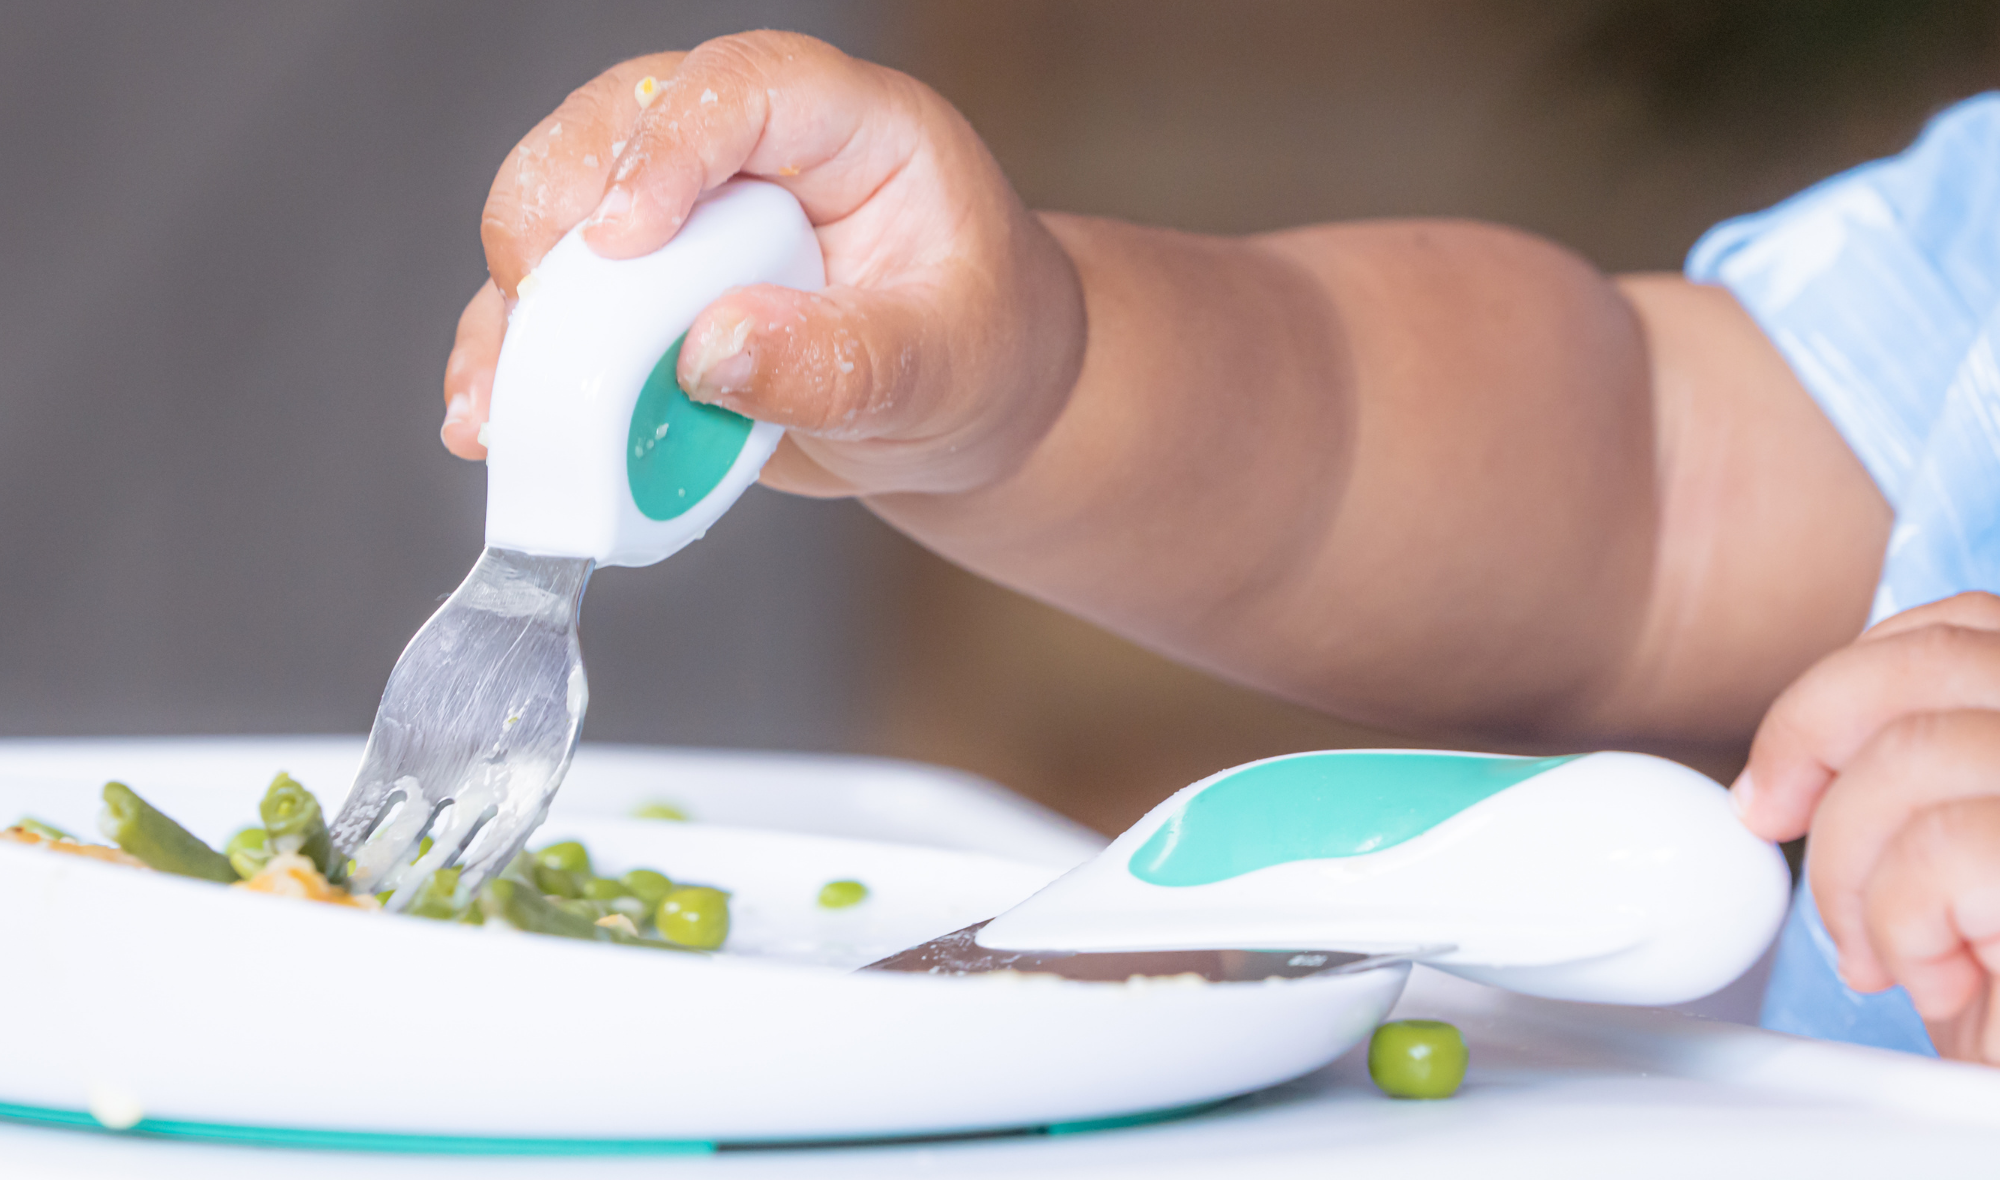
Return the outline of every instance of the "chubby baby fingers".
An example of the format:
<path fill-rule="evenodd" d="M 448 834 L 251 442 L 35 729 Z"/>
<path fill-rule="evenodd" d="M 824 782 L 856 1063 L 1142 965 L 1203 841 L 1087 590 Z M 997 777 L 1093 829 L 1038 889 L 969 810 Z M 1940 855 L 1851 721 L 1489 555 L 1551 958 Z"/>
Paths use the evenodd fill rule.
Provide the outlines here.
<path fill-rule="evenodd" d="M 1906 610 L 1885 619 L 1865 631 L 1858 642 L 1868 642 L 1931 626 L 1945 626 L 1995 632 L 2000 632 L 2000 595 L 1982 591 L 1968 591 Z"/>
<path fill-rule="evenodd" d="M 644 105 L 644 88 L 671 74 L 686 54 L 664 53 L 634 59 L 615 66 L 572 93 L 514 147 L 495 176 L 481 218 L 481 236 L 490 273 L 505 295 L 514 295 L 521 280 L 571 227 L 583 220 L 602 200 L 614 169 L 630 149 Z M 656 246 L 670 237 L 677 225 L 658 228 Z"/>
<path fill-rule="evenodd" d="M 762 284 L 729 292 L 706 310 L 690 330 L 680 355 L 677 379 L 692 398 L 788 427 L 809 451 L 813 442 L 882 443 L 879 468 L 869 447 L 842 446 L 830 459 L 815 455 L 831 474 L 868 491 L 950 491 L 967 478 L 963 452 L 941 447 L 936 467 L 912 462 L 907 448 L 893 444 L 932 441 L 953 429 L 953 406 L 940 403 L 954 388 L 934 371 L 946 365 L 928 321 L 936 315 L 926 285 L 868 290 L 836 286 L 815 294 Z"/>
<path fill-rule="evenodd" d="M 479 433 L 488 417 L 494 372 L 506 326 L 506 303 L 495 283 L 489 280 L 477 291 L 459 318 L 454 344 L 447 361 L 444 385 L 446 415 L 439 436 L 448 450 L 461 458 L 476 460 L 485 458 L 486 450 Z"/>
<path fill-rule="evenodd" d="M 1865 895 L 1866 924 L 1872 947 L 1887 972 L 1907 990 L 1919 1013 L 1929 1022 L 1950 1022 L 1982 1004 L 2000 966 L 2000 798 L 1988 797 L 1947 802 L 1920 812 L 1897 834 L 1871 877 Z M 1960 1048 L 1989 1061 L 2000 1060 L 2000 1045 L 1992 1034 L 1980 1029 Z"/>
<path fill-rule="evenodd" d="M 1749 762 L 1737 786 L 1738 804 L 1750 829 L 1766 839 L 1789 840 L 1807 832 L 1822 796 L 1839 773 L 1882 732 L 1899 719 L 1917 714 L 1964 709 L 2000 709 L 2000 632 L 1936 621 L 1845 647 L 1827 657 L 1787 688 L 1768 712 L 1755 737 Z"/>
<path fill-rule="evenodd" d="M 800 34 L 763 30 L 714 39 L 690 52 L 649 96 L 584 233 L 592 248 L 606 257 L 633 257 L 659 248 L 683 223 L 696 199 L 739 173 L 767 178 L 793 191 L 816 226 L 839 221 L 864 204 L 906 164 L 918 147 L 918 117 L 906 100 L 913 89 L 890 71 L 852 59 L 831 45 Z"/>
<path fill-rule="evenodd" d="M 1872 953 L 1864 912 L 1864 894 L 1891 844 L 1914 818 L 1944 804 L 2000 796 L 2000 711 L 1969 709 L 1906 715 L 1884 725 L 1844 768 L 1824 797 L 1813 822 L 1807 869 L 1822 919 L 1841 952 L 1842 970 L 1852 985 L 1865 991 L 1889 986 L 1893 977 Z"/>

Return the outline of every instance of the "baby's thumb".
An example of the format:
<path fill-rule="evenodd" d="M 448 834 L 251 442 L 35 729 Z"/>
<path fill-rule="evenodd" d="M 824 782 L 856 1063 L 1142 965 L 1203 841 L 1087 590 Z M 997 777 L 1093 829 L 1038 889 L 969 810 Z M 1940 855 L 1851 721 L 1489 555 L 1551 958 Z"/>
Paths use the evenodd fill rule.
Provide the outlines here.
<path fill-rule="evenodd" d="M 925 360 L 916 305 L 892 292 L 838 286 L 816 294 L 762 284 L 730 291 L 704 311 L 690 329 L 678 362 L 678 381 L 689 397 L 822 439 L 853 440 L 901 436 L 923 431 L 925 417 L 933 408 L 919 404 L 920 372 Z"/>

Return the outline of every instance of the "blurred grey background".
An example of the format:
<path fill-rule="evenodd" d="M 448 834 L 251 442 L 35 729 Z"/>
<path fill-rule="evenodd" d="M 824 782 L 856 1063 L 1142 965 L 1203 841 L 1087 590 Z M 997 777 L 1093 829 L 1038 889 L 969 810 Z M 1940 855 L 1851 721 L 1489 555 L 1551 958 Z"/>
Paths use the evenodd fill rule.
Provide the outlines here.
<path fill-rule="evenodd" d="M 363 731 L 395 654 L 478 553 L 483 474 L 438 447 L 441 369 L 458 309 L 484 276 L 476 220 L 491 175 L 516 139 L 573 88 L 616 60 L 758 25 L 797 28 L 918 76 L 965 110 L 1030 203 L 1227 233 L 1362 215 L 1458 215 L 1502 220 L 1554 237 L 1608 268 L 1672 268 L 1706 226 L 1906 143 L 1932 110 L 2000 80 L 2000 0 L 835 0 L 315 1 L 0 0 L 0 734 Z M 957 571 L 894 536 L 853 505 L 799 502 L 756 490 L 708 539 L 660 568 L 600 574 L 584 607 L 593 739 L 873 751 L 927 758 L 983 772 L 1110 831 L 1170 791 L 1227 764 L 1289 750 L 1395 740 L 1213 681 Z"/>
<path fill-rule="evenodd" d="M 485 276 L 477 220 L 490 178 L 513 142 L 574 88 L 620 58 L 762 24 L 796 27 L 868 53 L 878 13 L 865 5 L 829 3 L 652 4 L 258 3 L 52 3 L 10 6 L 0 54 L 0 552 L 0 730 L 13 733 L 364 730 L 399 648 L 471 566 L 482 537 L 483 468 L 451 459 L 437 443 L 442 368 L 459 308 Z M 851 504 L 812 505 L 757 491 L 692 559 L 596 577 L 583 616 L 594 698 L 586 732 L 596 738 L 842 748 L 852 743 L 868 678 L 869 520 Z"/>

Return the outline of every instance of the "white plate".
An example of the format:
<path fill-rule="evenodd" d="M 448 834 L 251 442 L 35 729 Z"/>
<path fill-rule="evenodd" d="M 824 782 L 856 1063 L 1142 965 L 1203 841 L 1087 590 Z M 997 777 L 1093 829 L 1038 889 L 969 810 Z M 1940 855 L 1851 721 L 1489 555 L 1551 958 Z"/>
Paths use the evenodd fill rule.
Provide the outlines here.
<path fill-rule="evenodd" d="M 627 821 L 573 814 L 565 791 L 546 835 L 584 837 L 606 871 L 642 863 L 735 892 L 732 954 L 704 957 L 580 943 L 313 906 L 16 847 L 0 847 L 0 1000 L 11 1030 L 0 1063 L 0 1112 L 60 1121 L 126 1105 L 145 1113 L 141 1130 L 261 1141 L 447 1150 L 610 1150 L 947 1133 L 1117 1118 L 1214 1101 L 1307 1073 L 1364 1038 L 1400 994 L 1406 968 L 1280 983 L 1103 985 L 1005 978 L 949 979 L 847 971 L 856 964 L 997 912 L 1038 887 L 1063 867 L 958 851 L 696 824 Z M 251 814 L 255 787 L 206 788 L 131 763 L 103 766 L 212 841 Z M 67 777 L 28 779 L 0 751 L 0 820 L 26 811 L 63 824 L 86 825 L 94 800 Z M 874 895 L 856 910 L 826 914 L 812 903 L 820 883 L 843 876 L 867 881 Z"/>

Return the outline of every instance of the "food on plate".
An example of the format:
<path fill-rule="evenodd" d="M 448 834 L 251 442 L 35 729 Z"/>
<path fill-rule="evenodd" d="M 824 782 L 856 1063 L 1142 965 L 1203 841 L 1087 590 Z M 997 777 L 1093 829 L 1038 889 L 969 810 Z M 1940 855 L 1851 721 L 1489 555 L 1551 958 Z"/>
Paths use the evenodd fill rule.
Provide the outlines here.
<path fill-rule="evenodd" d="M 55 837 L 47 836 L 43 831 L 58 831 L 43 824 L 31 828 L 26 821 L 0 831 L 0 842 L 16 843 L 142 869 L 147 867 L 144 862 L 116 848 L 81 843 L 66 835 Z"/>
<path fill-rule="evenodd" d="M 104 808 L 99 820 L 100 831 L 120 848 L 156 870 L 230 885 L 242 879 L 227 857 L 213 849 L 139 797 L 130 787 L 116 781 L 106 783 L 103 789 Z"/>
<path fill-rule="evenodd" d="M 1459 1030 L 1449 1022 L 1417 1019 L 1387 1022 L 1377 1028 L 1369 1043 L 1368 1070 L 1377 1087 L 1393 1098 L 1437 1099 L 1450 1097 L 1458 1090 L 1465 1076 L 1469 1054 Z"/>
<path fill-rule="evenodd" d="M 633 897 L 639 900 L 648 911 L 655 909 L 659 903 L 674 887 L 674 883 L 665 875 L 649 869 L 636 869 L 625 874 L 618 880 Z"/>
<path fill-rule="evenodd" d="M 314 796 L 286 773 L 279 772 L 260 804 L 259 811 L 266 834 L 267 849 L 273 856 L 296 854 L 308 859 L 323 875 L 334 876 L 333 849 L 330 834 L 320 805 Z"/>
<path fill-rule="evenodd" d="M 268 858 L 253 876 L 235 883 L 237 888 L 277 896 L 370 910 L 379 909 L 381 904 L 376 897 L 352 894 L 348 890 L 330 882 L 310 859 L 298 853 L 279 853 Z"/>
<path fill-rule="evenodd" d="M 225 844 L 222 850 L 241 878 L 248 879 L 257 875 L 272 856 L 266 830 L 260 827 L 246 827 L 235 833 Z"/>
<path fill-rule="evenodd" d="M 823 886 L 818 895 L 817 901 L 819 906 L 829 909 L 837 909 L 851 907 L 865 900 L 869 894 L 869 890 L 863 883 L 853 880 L 838 880 L 830 882 Z"/>
<path fill-rule="evenodd" d="M 700 949 L 714 949 L 720 947 L 727 936 L 729 925 L 728 895 L 720 890 L 703 886 L 676 886 L 660 900 L 654 912 L 654 921 L 662 937 L 679 946 Z"/>
<path fill-rule="evenodd" d="M 730 924 L 729 893 L 712 887 L 678 882 L 651 868 L 636 868 L 615 877 L 598 875 L 586 847 L 572 839 L 520 853 L 506 869 L 472 896 L 460 889 L 460 868 L 441 868 L 417 885 L 403 913 L 415 917 L 665 950 L 716 950 L 726 941 Z M 260 825 L 239 829 L 218 852 L 119 782 L 105 784 L 100 829 L 117 847 L 83 843 L 54 826 L 27 817 L 0 832 L 0 841 L 206 880 L 264 894 L 368 910 L 380 910 L 389 895 L 354 894 L 343 882 L 351 863 L 337 863 L 322 805 L 301 783 L 280 772 L 259 804 Z M 431 840 L 423 839 L 418 855 L 430 852 Z"/>
<path fill-rule="evenodd" d="M 670 821 L 686 821 L 690 818 L 686 811 L 680 807 L 666 802 L 654 801 L 635 807 L 631 813 L 634 818 Z"/>
<path fill-rule="evenodd" d="M 29 816 L 22 816 L 14 826 L 33 834 L 49 840 L 66 841 L 74 842 L 76 838 L 66 831 Z"/>

